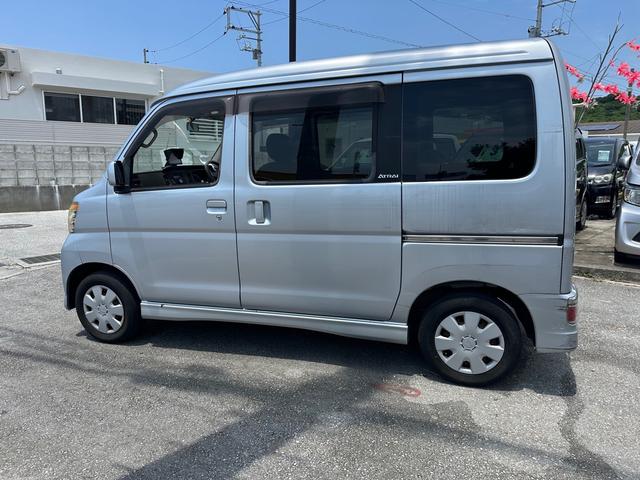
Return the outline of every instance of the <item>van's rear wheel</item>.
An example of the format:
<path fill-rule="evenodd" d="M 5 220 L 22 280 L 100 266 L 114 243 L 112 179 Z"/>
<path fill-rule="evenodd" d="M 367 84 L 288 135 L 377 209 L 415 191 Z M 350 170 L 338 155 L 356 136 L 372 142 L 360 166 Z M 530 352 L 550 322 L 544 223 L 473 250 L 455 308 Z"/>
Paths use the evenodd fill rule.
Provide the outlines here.
<path fill-rule="evenodd" d="M 586 226 L 587 219 L 588 215 L 588 211 L 587 200 L 588 199 L 584 198 L 580 206 L 579 218 L 577 222 L 576 223 L 576 230 L 579 231 L 583 231 Z"/>
<path fill-rule="evenodd" d="M 76 291 L 75 303 L 77 315 L 88 334 L 101 341 L 111 343 L 123 341 L 131 338 L 140 330 L 141 322 L 139 305 L 134 296 L 123 282 L 115 276 L 106 272 L 99 272 L 90 275 L 80 282 Z"/>
<path fill-rule="evenodd" d="M 473 386 L 485 385 L 506 375 L 515 365 L 519 359 L 522 346 L 522 337 L 518 322 L 509 309 L 497 299 L 485 295 L 473 293 L 474 294 L 457 294 L 446 297 L 434 305 L 425 312 L 418 331 L 418 340 L 422 353 L 442 376 L 457 383 Z"/>

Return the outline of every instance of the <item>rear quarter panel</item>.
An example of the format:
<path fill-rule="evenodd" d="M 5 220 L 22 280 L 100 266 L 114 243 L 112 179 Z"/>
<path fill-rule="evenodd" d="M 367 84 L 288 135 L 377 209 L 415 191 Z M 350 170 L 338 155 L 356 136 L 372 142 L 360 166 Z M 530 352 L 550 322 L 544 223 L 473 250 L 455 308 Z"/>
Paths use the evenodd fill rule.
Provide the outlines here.
<path fill-rule="evenodd" d="M 555 63 L 551 58 L 547 61 L 525 64 L 463 69 L 452 71 L 410 73 L 405 75 L 405 82 L 516 74 L 529 76 L 534 86 L 537 130 L 536 163 L 532 172 L 524 178 L 511 180 L 455 181 L 403 183 L 403 232 L 409 235 L 431 234 L 448 235 L 565 236 L 566 225 L 566 174 L 564 113 Z M 439 243 L 407 243 L 403 244 L 402 290 L 394 317 L 399 320 L 406 313 L 417 296 L 432 286 L 454 281 L 477 281 L 496 285 L 518 294 L 559 294 L 562 281 L 563 245 L 514 245 Z M 575 151 L 572 160 L 571 182 L 572 226 L 575 218 Z"/>

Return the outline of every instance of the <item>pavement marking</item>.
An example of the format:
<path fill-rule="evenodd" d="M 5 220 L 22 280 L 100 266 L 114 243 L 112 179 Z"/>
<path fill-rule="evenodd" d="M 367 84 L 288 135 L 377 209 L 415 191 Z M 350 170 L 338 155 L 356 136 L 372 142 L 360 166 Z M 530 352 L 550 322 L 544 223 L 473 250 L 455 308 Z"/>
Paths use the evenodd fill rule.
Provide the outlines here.
<path fill-rule="evenodd" d="M 374 389 L 390 393 L 399 394 L 403 396 L 410 397 L 418 397 L 421 395 L 421 391 L 414 387 L 404 385 L 396 384 L 383 383 L 379 383 L 374 385 Z"/>

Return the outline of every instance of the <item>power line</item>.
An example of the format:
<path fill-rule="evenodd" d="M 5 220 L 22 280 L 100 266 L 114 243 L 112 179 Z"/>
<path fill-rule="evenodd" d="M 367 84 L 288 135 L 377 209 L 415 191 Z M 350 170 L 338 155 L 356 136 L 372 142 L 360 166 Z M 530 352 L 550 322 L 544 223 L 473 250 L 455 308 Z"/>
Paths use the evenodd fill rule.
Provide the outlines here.
<path fill-rule="evenodd" d="M 414 48 L 420 48 L 424 46 L 411 43 L 380 35 L 374 34 L 368 32 L 347 27 L 327 22 L 316 20 L 312 18 L 300 16 L 296 15 L 296 18 L 301 21 L 314 24 L 328 28 L 358 35 L 387 42 Z M 284 16 L 288 19 L 288 13 L 283 11 L 269 8 L 262 8 L 263 11 L 266 12 Z M 242 1 L 234 1 L 233 3 L 250 7 L 259 7 L 259 5 Z"/>
<path fill-rule="evenodd" d="M 454 7 L 481 12 L 482 13 L 488 14 L 527 21 L 535 21 L 535 19 L 531 18 L 514 15 L 509 14 L 475 7 L 470 6 L 441 0 L 430 0 L 430 1 Z"/>
<path fill-rule="evenodd" d="M 466 31 L 452 23 L 441 17 L 435 13 L 423 6 L 415 0 L 410 0 L 408 1 L 437 19 L 469 37 L 479 42 L 483 40 Z"/>
<path fill-rule="evenodd" d="M 302 13 L 311 9 L 327 1 L 328 0 L 319 0 L 313 4 L 299 11 L 298 13 Z M 263 26 L 264 26 L 278 22 L 279 22 L 288 18 L 289 17 L 288 13 L 287 16 L 274 20 L 264 23 Z M 296 17 L 298 18 L 297 14 Z"/>
<path fill-rule="evenodd" d="M 181 41 L 169 46 L 162 48 L 154 50 L 150 50 L 151 52 L 156 53 L 168 50 L 183 44 L 194 38 L 198 35 L 206 30 L 212 26 L 220 20 L 224 15 L 224 13 L 217 17 L 211 22 L 201 29 L 195 33 Z"/>
<path fill-rule="evenodd" d="M 175 58 L 171 60 L 160 62 L 164 64 L 170 63 L 173 63 L 180 60 L 184 59 L 196 54 L 212 45 L 225 36 L 226 32 L 225 32 L 220 35 L 211 41 L 199 48 L 187 54 L 177 58 Z"/>

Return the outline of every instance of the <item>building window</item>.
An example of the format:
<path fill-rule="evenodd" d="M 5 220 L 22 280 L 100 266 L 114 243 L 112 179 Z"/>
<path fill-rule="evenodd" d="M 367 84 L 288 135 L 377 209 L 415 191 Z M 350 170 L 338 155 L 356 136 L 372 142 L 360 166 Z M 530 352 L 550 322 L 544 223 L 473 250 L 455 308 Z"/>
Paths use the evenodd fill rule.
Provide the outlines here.
<path fill-rule="evenodd" d="M 82 104 L 83 122 L 92 123 L 103 123 L 114 124 L 114 112 L 113 97 L 103 97 L 82 95 Z"/>
<path fill-rule="evenodd" d="M 79 95 L 75 94 L 56 93 L 44 92 L 45 107 L 46 120 L 81 122 Z"/>
<path fill-rule="evenodd" d="M 526 177 L 534 168 L 536 156 L 536 116 L 533 86 L 529 78 L 520 75 L 409 83 L 404 86 L 403 141 L 403 181 L 420 181 L 500 180 Z"/>
<path fill-rule="evenodd" d="M 137 125 L 143 117 L 145 113 L 145 100 L 135 100 L 119 98 L 116 98 L 116 105 L 117 123 L 123 125 Z"/>
<path fill-rule="evenodd" d="M 45 120 L 67 121 L 91 123 L 130 125 L 137 125 L 144 116 L 146 109 L 146 104 L 144 100 L 139 100 L 79 94 L 44 92 L 45 110 Z"/>

